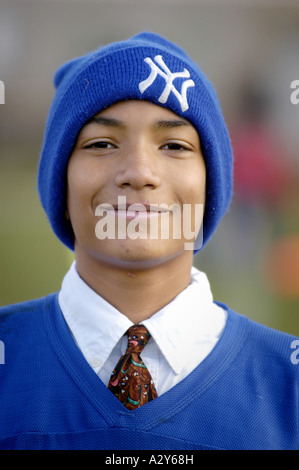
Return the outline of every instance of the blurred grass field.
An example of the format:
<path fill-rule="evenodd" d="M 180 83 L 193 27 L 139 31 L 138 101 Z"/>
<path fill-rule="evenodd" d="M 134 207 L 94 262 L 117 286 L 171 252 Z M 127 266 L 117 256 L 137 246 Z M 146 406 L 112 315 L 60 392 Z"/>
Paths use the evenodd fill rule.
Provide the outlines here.
<path fill-rule="evenodd" d="M 11 167 L 2 165 L 0 175 L 0 306 L 42 296 L 59 289 L 63 276 L 71 262 L 72 255 L 56 238 L 50 229 L 49 224 L 39 202 L 36 186 L 36 173 L 35 169 L 22 168 L 19 172 L 16 166 Z"/>

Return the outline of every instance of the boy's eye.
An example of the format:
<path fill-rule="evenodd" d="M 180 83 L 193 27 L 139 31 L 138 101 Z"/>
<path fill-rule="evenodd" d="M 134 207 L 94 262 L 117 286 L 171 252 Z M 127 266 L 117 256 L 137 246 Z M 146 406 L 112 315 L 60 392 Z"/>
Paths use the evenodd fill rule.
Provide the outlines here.
<path fill-rule="evenodd" d="M 112 149 L 116 147 L 111 143 L 106 141 L 96 141 L 86 145 L 84 148 L 89 149 L 95 148 L 98 149 Z"/>
<path fill-rule="evenodd" d="M 190 149 L 185 146 L 179 143 L 173 142 L 166 144 L 163 146 L 162 147 L 163 150 L 171 150 L 178 151 L 182 150 L 187 151 Z"/>

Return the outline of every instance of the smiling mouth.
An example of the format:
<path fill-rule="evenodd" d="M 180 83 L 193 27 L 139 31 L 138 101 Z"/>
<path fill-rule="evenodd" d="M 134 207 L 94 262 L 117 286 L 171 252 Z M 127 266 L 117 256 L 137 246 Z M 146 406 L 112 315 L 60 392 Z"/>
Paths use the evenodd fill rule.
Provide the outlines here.
<path fill-rule="evenodd" d="M 169 213 L 169 208 L 164 205 L 152 204 L 147 204 L 149 203 L 144 204 L 139 202 L 134 203 L 116 204 L 100 204 L 99 207 L 104 211 L 111 212 L 115 212 L 115 215 L 122 217 L 127 217 L 125 218 L 132 219 L 137 217 L 140 218 L 146 218 L 162 214 Z"/>
<path fill-rule="evenodd" d="M 191 241 L 185 243 L 185 250 L 194 250 L 194 240 L 198 235 L 202 225 L 203 215 L 203 204 L 195 204 L 195 207 L 189 204 L 184 204 L 174 203 L 169 206 L 165 203 L 155 204 L 144 203 L 139 202 L 127 203 L 125 196 L 119 196 L 117 204 L 100 203 L 95 209 L 94 215 L 101 218 L 96 224 L 95 229 L 96 237 L 101 240 L 106 239 L 130 239 L 135 240 L 139 238 L 143 240 L 149 238 L 155 240 L 182 239 L 182 229 L 183 231 L 183 238 Z M 202 236 L 200 233 L 199 241 L 200 247 L 202 242 Z"/>
<path fill-rule="evenodd" d="M 118 208 L 116 209 L 119 216 L 124 216 L 129 219 L 137 217 L 140 219 L 160 215 L 160 214 L 168 212 L 164 209 L 160 208 L 158 205 L 148 204 L 144 205 L 139 203 L 133 203 L 131 204 L 127 204 L 126 208 Z"/>

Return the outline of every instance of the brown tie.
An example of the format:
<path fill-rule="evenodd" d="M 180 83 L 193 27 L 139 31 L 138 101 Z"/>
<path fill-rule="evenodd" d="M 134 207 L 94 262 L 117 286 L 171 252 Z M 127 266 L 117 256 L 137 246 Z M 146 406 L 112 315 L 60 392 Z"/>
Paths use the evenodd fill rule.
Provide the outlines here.
<path fill-rule="evenodd" d="M 157 394 L 152 378 L 147 368 L 141 359 L 140 355 L 144 347 L 147 343 L 151 336 L 147 329 L 142 325 L 133 325 L 126 333 L 128 336 L 128 344 L 126 352 L 119 360 L 112 373 L 108 386 L 109 390 L 125 405 L 127 409 L 132 410 L 141 406 L 156 398 Z"/>

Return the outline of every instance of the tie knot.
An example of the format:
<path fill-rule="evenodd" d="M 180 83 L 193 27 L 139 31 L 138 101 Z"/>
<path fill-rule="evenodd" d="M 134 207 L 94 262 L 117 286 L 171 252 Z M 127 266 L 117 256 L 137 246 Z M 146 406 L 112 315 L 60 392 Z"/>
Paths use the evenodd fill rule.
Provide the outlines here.
<path fill-rule="evenodd" d="M 140 354 L 144 347 L 147 343 L 149 340 L 151 336 L 147 329 L 142 325 L 135 325 L 131 327 L 130 327 L 127 332 L 128 340 L 127 352 Z"/>

